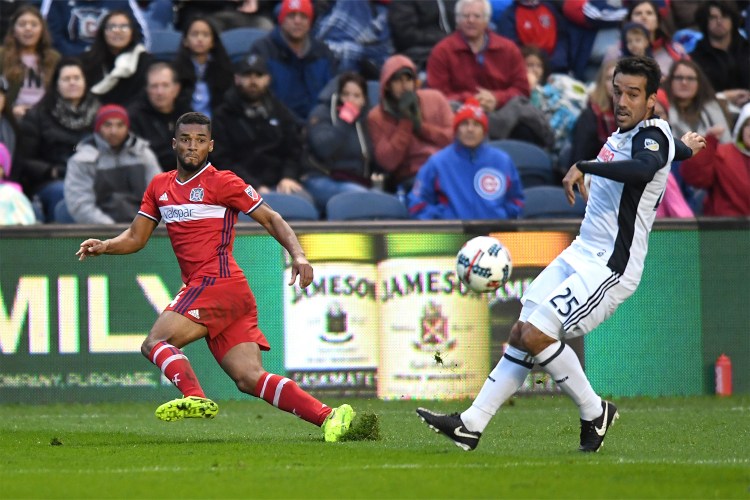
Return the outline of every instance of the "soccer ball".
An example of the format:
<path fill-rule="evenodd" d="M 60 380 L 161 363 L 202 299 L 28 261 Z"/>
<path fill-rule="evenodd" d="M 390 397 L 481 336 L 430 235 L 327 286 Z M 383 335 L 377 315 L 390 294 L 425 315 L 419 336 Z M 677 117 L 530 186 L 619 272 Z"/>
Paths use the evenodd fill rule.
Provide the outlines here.
<path fill-rule="evenodd" d="M 495 290 L 506 283 L 512 273 L 512 260 L 509 252 L 500 241 L 495 238 L 487 236 L 480 236 L 467 241 L 458 252 L 456 259 L 456 271 L 459 278 L 468 288 L 476 292 L 490 292 Z"/>

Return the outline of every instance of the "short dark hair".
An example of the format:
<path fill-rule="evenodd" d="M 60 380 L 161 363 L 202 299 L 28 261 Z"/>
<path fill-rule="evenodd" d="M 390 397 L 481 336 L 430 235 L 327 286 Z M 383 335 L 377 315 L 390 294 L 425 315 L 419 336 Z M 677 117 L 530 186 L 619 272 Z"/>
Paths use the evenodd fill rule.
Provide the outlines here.
<path fill-rule="evenodd" d="M 173 83 L 180 83 L 179 76 L 173 64 L 169 62 L 161 61 L 155 61 L 150 63 L 148 67 L 146 72 L 147 78 L 153 73 L 164 70 L 169 70 L 172 75 L 172 79 Z"/>
<path fill-rule="evenodd" d="M 194 124 L 203 125 L 207 126 L 209 134 L 211 134 L 211 119 L 206 115 L 202 113 L 198 112 L 189 112 L 180 116 L 176 122 L 175 127 L 175 132 L 181 125 L 185 125 Z"/>
<path fill-rule="evenodd" d="M 369 101 L 367 82 L 363 76 L 358 73 L 350 71 L 348 71 L 341 74 L 338 79 L 337 92 L 338 100 L 338 104 L 342 104 L 340 98 L 346 84 L 351 82 L 356 84 L 361 89 L 366 102 Z"/>
<path fill-rule="evenodd" d="M 617 63 L 615 68 L 614 77 L 620 73 L 628 75 L 642 76 L 646 78 L 646 90 L 647 96 L 654 94 L 658 91 L 661 79 L 661 71 L 657 62 L 652 57 L 637 56 L 621 58 Z"/>

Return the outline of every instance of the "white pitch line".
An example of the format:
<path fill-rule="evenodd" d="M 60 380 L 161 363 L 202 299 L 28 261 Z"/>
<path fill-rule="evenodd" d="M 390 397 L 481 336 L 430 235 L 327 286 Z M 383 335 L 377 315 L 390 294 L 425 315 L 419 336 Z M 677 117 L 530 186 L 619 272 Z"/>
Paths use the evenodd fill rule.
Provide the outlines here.
<path fill-rule="evenodd" d="M 525 461 L 482 463 L 447 463 L 442 465 L 436 464 L 409 463 L 393 464 L 375 464 L 351 466 L 326 466 L 327 470 L 347 471 L 352 470 L 383 470 L 428 469 L 438 470 L 447 469 L 506 469 L 524 467 L 561 466 L 573 466 L 582 465 L 595 466 L 616 464 L 639 465 L 717 466 L 750 465 L 750 459 L 727 458 L 729 459 L 708 459 L 686 460 L 664 459 L 640 460 L 630 459 L 597 460 L 572 463 L 568 461 Z M 11 471 L 0 471 L 0 477 L 25 474 L 77 474 L 90 475 L 113 474 L 201 472 L 221 471 L 225 472 L 233 470 L 233 466 L 204 467 L 156 466 L 149 467 L 90 469 L 70 469 L 50 468 L 22 469 Z M 295 466 L 287 465 L 285 468 L 295 470 L 312 469 L 314 466 Z"/>

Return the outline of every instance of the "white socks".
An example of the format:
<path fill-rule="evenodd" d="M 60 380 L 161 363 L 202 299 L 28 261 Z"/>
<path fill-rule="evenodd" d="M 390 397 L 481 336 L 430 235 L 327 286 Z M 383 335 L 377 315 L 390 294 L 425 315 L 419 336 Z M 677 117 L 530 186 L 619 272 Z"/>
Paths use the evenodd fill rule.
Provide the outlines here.
<path fill-rule="evenodd" d="M 558 341 L 545 349 L 533 359 L 551 376 L 556 383 L 575 403 L 579 408 L 581 419 L 589 421 L 596 419 L 602 414 L 601 398 L 595 393 L 586 377 L 578 358 L 574 351 L 568 346 Z"/>
<path fill-rule="evenodd" d="M 503 403 L 519 389 L 533 366 L 532 358 L 525 352 L 508 345 L 503 357 L 492 371 L 471 406 L 461 414 L 461 419 L 468 430 L 475 432 L 483 432 L 491 419 Z"/>

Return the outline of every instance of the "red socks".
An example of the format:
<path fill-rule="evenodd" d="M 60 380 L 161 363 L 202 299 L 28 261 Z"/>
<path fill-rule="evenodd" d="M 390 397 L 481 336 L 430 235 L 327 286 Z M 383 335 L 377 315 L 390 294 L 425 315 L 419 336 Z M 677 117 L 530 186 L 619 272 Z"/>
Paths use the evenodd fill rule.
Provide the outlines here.
<path fill-rule="evenodd" d="M 181 350 L 165 342 L 158 342 L 149 355 L 149 360 L 157 366 L 162 372 L 181 392 L 185 397 L 189 396 L 206 397 L 187 358 Z"/>
<path fill-rule="evenodd" d="M 304 391 L 293 381 L 285 377 L 265 372 L 260 378 L 254 390 L 253 395 L 284 411 L 289 412 L 320 427 L 332 410 Z"/>

